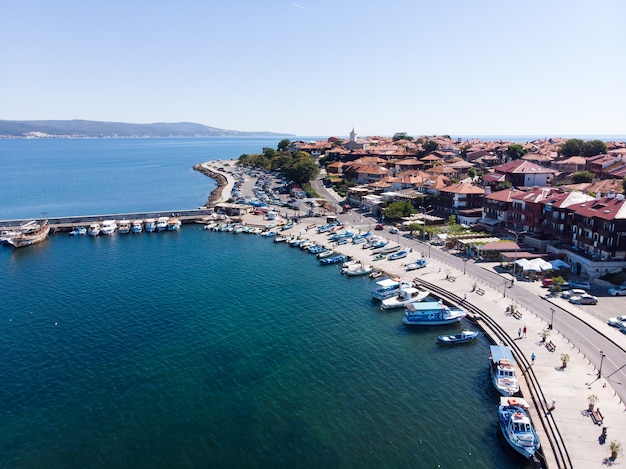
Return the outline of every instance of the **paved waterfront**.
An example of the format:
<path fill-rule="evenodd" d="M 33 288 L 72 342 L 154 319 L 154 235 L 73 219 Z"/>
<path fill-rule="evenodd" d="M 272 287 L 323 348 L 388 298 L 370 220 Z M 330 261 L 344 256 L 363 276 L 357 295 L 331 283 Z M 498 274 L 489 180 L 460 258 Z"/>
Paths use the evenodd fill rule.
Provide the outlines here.
<path fill-rule="evenodd" d="M 557 427 L 571 460 L 571 467 L 590 468 L 621 464 L 622 454 L 614 461 L 610 460 L 609 443 L 615 439 L 626 445 L 626 407 L 616 388 L 623 392 L 624 382 L 616 380 L 617 372 L 608 377 L 600 376 L 599 369 L 582 353 L 555 326 L 547 340 L 557 346 L 554 352 L 549 351 L 542 341 L 541 333 L 548 328 L 549 323 L 531 311 L 521 308 L 523 314 L 520 320 L 505 313 L 507 307 L 511 304 L 505 285 L 510 276 L 502 275 L 503 282 L 495 286 L 479 283 L 478 287 L 485 291 L 484 295 L 478 295 L 474 291 L 480 269 L 493 271 L 498 264 L 477 264 L 469 262 L 460 269 L 432 257 L 427 267 L 418 271 L 405 272 L 403 265 L 424 256 L 429 257 L 430 251 L 437 248 L 384 231 L 376 233 L 414 249 L 409 257 L 401 260 L 372 262 L 370 252 L 363 250 L 358 246 L 347 244 L 334 248 L 359 260 L 373 264 L 387 273 L 409 279 L 418 276 L 429 282 L 444 285 L 447 290 L 461 297 L 467 296 L 467 301 L 489 314 L 513 337 L 517 337 L 519 328 L 527 327 L 527 335 L 517 340 L 518 345 L 528 359 L 535 354 L 533 370 L 540 384 L 546 407 L 556 406 L 550 415 Z M 615 343 L 618 351 L 611 357 L 620 367 L 626 365 L 626 354 L 623 347 L 625 336 L 602 320 L 559 298 L 546 297 L 547 292 L 536 283 L 516 282 L 514 288 L 526 289 L 534 295 L 554 304 L 555 309 L 563 310 L 582 321 Z M 320 219 L 311 218 L 303 221 L 287 232 L 331 246 L 327 237 L 305 229 L 311 223 L 319 223 Z M 599 399 L 596 407 L 600 408 L 604 419 L 602 425 L 596 425 L 588 411 L 587 395 L 596 394 Z M 548 467 L 559 467 L 542 428 L 538 426 Z M 372 226 L 372 220 L 365 217 L 351 215 L 353 227 L 367 232 Z M 264 224 L 262 217 L 248 216 L 247 221 L 252 224 Z M 566 368 L 562 368 L 561 353 L 567 353 L 570 358 Z M 604 443 L 601 438 L 602 427 L 607 427 L 607 438 Z M 447 274 L 457 278 L 454 282 L 445 282 Z M 228 193 L 232 177 L 228 175 L 229 183 L 221 197 Z M 619 307 L 624 307 L 625 300 L 619 297 Z"/>

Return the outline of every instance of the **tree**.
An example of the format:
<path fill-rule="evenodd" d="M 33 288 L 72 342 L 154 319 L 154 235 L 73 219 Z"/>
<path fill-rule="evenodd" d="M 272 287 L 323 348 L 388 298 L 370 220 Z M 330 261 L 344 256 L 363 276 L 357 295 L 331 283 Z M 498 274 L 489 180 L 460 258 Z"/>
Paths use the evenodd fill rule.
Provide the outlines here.
<path fill-rule="evenodd" d="M 572 175 L 572 181 L 576 184 L 592 182 L 594 177 L 592 173 L 588 171 L 584 170 L 585 171 L 580 171 Z"/>
<path fill-rule="evenodd" d="M 521 145 L 519 144 L 513 144 L 509 146 L 505 152 L 506 156 L 512 160 L 516 160 L 521 158 L 526 154 L 528 153 L 528 150 Z"/>
<path fill-rule="evenodd" d="M 584 142 L 579 139 L 568 139 L 558 150 L 559 155 L 566 156 L 564 157 L 578 156 L 582 155 Z"/>
<path fill-rule="evenodd" d="M 283 168 L 283 174 L 288 178 L 295 182 L 300 184 L 308 182 L 315 178 L 319 173 L 319 167 L 317 164 L 309 154 L 305 152 L 294 152 L 293 157 L 293 161 L 285 168 Z"/>
<path fill-rule="evenodd" d="M 447 226 L 451 227 L 455 225 L 456 225 L 456 215 L 453 214 L 448 217 L 446 223 Z"/>
<path fill-rule="evenodd" d="M 385 218 L 393 220 L 397 220 L 411 215 L 417 212 L 413 206 L 410 201 L 399 202 L 393 202 L 388 205 L 383 211 Z"/>
<path fill-rule="evenodd" d="M 512 188 L 512 183 L 509 181 L 501 181 L 503 182 L 499 182 L 495 187 L 495 191 L 499 191 Z"/>
<path fill-rule="evenodd" d="M 477 171 L 474 167 L 470 167 L 467 172 L 469 177 L 473 180 L 474 180 L 477 175 Z"/>
<path fill-rule="evenodd" d="M 622 181 L 622 186 L 625 192 L 626 190 L 626 176 L 625 176 Z"/>
<path fill-rule="evenodd" d="M 394 134 L 392 139 L 394 142 L 400 140 L 413 140 L 413 137 L 409 136 L 408 136 L 406 132 L 398 132 Z"/>
<path fill-rule="evenodd" d="M 582 156 L 589 157 L 607 153 L 608 149 L 604 141 L 599 140 L 593 140 L 584 143 L 582 151 Z"/>
<path fill-rule="evenodd" d="M 289 139 L 283 139 L 278 143 L 277 148 L 280 151 L 287 151 L 290 144 L 291 143 Z"/>

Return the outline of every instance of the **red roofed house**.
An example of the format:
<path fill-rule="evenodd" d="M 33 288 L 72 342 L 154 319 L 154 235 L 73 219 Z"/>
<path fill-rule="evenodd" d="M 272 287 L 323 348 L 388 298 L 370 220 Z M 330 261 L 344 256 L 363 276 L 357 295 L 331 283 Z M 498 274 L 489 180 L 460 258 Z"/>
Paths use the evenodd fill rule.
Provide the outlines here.
<path fill-rule="evenodd" d="M 536 186 L 541 187 L 549 185 L 550 182 L 555 173 L 554 170 L 540 166 L 536 164 L 522 159 L 518 159 L 510 162 L 499 165 L 494 167 L 495 174 L 501 174 L 505 175 L 506 180 L 510 182 L 515 187 L 529 187 Z"/>
<path fill-rule="evenodd" d="M 451 215 L 456 215 L 458 223 L 472 224 L 482 218 L 482 214 L 483 202 L 485 191 L 484 189 L 470 183 L 456 183 L 441 189 L 436 204 L 436 210 Z"/>

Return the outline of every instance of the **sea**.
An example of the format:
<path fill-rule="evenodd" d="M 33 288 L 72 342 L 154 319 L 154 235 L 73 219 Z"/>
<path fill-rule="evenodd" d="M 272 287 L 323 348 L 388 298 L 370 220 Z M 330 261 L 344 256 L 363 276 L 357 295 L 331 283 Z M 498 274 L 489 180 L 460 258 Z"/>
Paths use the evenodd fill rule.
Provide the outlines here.
<path fill-rule="evenodd" d="M 206 231 L 193 223 L 176 232 L 131 234 L 92 238 L 55 234 L 43 243 L 23 249 L 0 247 L 0 468 L 502 468 L 531 467 L 501 438 L 497 416 L 498 395 L 489 381 L 487 338 L 456 346 L 437 346 L 437 335 L 459 332 L 471 324 L 407 329 L 401 324 L 402 311 L 384 312 L 371 298 L 371 279 L 341 276 L 338 266 L 321 266 L 311 254 L 259 236 Z M 191 168 L 194 164 L 216 159 L 235 159 L 279 142 L 270 138 L 204 138 L 180 139 L 0 140 L 0 219 L 191 209 L 204 203 L 216 183 Z"/>

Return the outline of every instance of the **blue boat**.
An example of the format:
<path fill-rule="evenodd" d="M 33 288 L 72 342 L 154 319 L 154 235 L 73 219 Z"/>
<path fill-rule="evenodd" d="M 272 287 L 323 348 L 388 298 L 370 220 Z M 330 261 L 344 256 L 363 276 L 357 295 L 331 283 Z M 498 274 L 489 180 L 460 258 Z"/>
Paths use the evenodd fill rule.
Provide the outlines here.
<path fill-rule="evenodd" d="M 70 236 L 78 236 L 85 235 L 87 232 L 87 228 L 82 226 L 80 226 L 75 228 L 71 231 L 69 233 Z"/>
<path fill-rule="evenodd" d="M 408 250 L 401 250 L 391 254 L 386 258 L 391 261 L 407 257 L 410 251 Z"/>
<path fill-rule="evenodd" d="M 320 264 L 323 265 L 328 265 L 341 263 L 345 262 L 348 258 L 346 256 L 342 255 L 338 255 L 334 256 L 321 259 L 320 260 Z"/>
<path fill-rule="evenodd" d="M 407 326 L 417 326 L 440 325 L 452 324 L 456 322 L 460 322 L 467 314 L 465 310 L 457 307 L 451 308 L 439 301 L 437 302 L 415 302 L 408 305 L 402 322 Z"/>
<path fill-rule="evenodd" d="M 416 261 L 405 265 L 405 269 L 408 271 L 414 270 L 426 267 L 428 263 L 428 259 L 420 259 Z"/>

